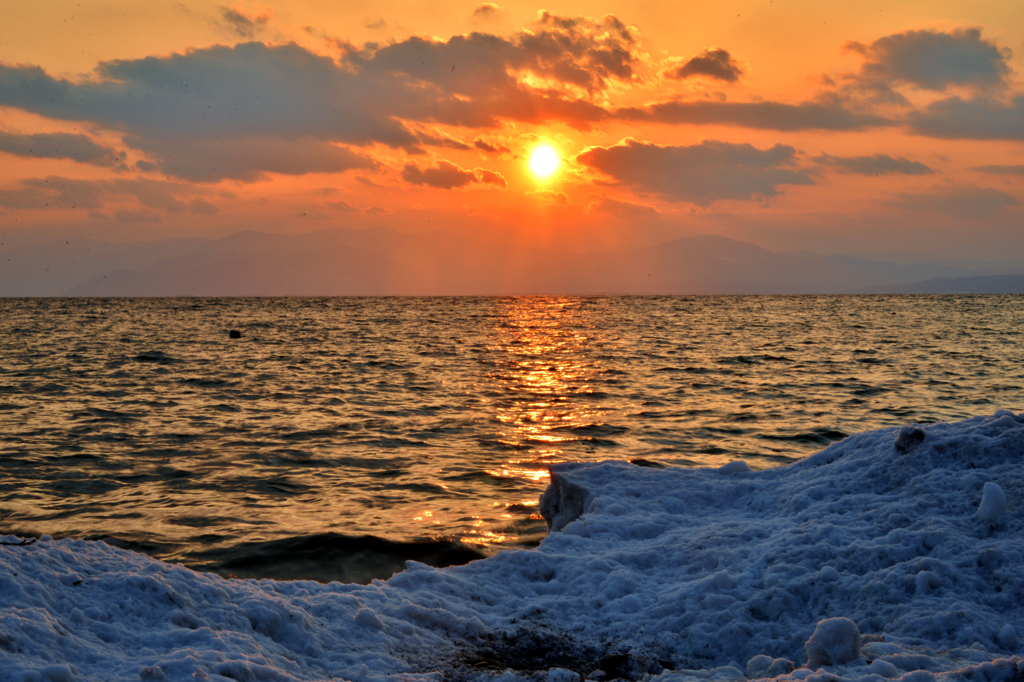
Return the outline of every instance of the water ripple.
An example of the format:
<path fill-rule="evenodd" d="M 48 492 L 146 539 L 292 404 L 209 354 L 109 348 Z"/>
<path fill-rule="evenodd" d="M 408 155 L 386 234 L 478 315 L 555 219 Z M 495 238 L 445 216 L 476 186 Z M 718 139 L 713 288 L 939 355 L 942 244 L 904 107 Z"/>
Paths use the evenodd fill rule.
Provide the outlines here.
<path fill-rule="evenodd" d="M 723 297 L 595 297 L 260 299 L 8 299 L 0 303 L 0 532 L 108 537 L 159 556 L 247 576 L 261 570 L 288 574 L 286 556 L 300 554 L 310 576 L 327 570 L 316 554 L 371 551 L 383 565 L 401 564 L 395 556 L 456 556 L 468 542 L 486 552 L 500 546 L 530 546 L 545 534 L 535 504 L 555 461 L 622 459 L 644 466 L 719 465 L 738 458 L 759 469 L 797 460 L 850 433 L 913 421 L 956 420 L 1002 407 L 1020 410 L 1024 347 L 1019 341 L 1024 298 L 1015 296 Z"/>

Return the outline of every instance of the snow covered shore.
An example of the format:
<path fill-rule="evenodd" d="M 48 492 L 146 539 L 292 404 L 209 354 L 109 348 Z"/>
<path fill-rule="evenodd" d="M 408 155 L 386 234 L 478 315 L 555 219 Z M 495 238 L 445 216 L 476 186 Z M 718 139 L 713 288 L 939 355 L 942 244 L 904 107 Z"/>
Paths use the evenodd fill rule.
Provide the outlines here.
<path fill-rule="evenodd" d="M 415 563 L 386 582 L 354 585 L 221 579 L 96 542 L 43 539 L 29 546 L 0 545 L 0 680 L 421 680 L 517 678 L 564 682 L 580 678 L 730 679 L 775 677 L 808 681 L 1024 680 L 1024 510 L 1024 417 L 1003 411 L 989 417 L 857 434 L 791 466 L 755 472 L 736 462 L 719 469 L 647 469 L 621 463 L 559 465 L 540 506 L 553 531 L 536 550 L 507 552 L 462 566 L 438 569 Z"/>

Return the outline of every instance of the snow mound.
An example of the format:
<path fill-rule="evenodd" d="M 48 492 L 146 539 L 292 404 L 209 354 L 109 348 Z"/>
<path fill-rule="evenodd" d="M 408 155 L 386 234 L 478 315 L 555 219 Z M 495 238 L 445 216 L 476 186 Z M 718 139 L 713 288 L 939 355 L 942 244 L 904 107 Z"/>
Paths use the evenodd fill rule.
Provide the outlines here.
<path fill-rule="evenodd" d="M 857 434 L 793 465 L 757 472 L 733 464 L 719 469 L 648 469 L 621 463 L 556 465 L 541 508 L 553 531 L 536 550 L 507 552 L 462 566 L 438 570 L 412 561 L 405 572 L 369 585 L 224 579 L 95 542 L 43 538 L 31 545 L 0 545 L 0 678 L 7 680 L 107 680 L 136 679 L 426 681 L 491 679 L 566 682 L 570 680 L 724 680 L 773 677 L 784 682 L 981 680 L 1024 680 L 1019 633 L 1024 631 L 1024 461 L 1024 419 L 1003 410 L 990 417 Z"/>
<path fill-rule="evenodd" d="M 860 658 L 861 652 L 861 636 L 856 623 L 845 617 L 824 619 L 818 623 L 812 635 L 805 644 L 808 667 L 816 667 L 845 664 Z"/>

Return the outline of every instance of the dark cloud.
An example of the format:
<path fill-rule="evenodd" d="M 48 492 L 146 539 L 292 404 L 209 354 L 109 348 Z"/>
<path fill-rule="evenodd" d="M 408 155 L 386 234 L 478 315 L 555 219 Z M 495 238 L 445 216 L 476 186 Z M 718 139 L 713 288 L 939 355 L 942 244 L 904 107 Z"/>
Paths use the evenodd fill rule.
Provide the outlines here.
<path fill-rule="evenodd" d="M 189 212 L 204 215 L 215 215 L 219 212 L 219 208 L 211 202 L 202 198 L 194 198 L 189 202 L 188 207 Z"/>
<path fill-rule="evenodd" d="M 402 178 L 411 184 L 428 186 L 443 189 L 453 189 L 463 187 L 472 183 L 493 184 L 503 188 L 507 187 L 507 182 L 500 174 L 485 169 L 465 170 L 447 161 L 441 160 L 433 167 L 421 169 L 411 164 L 406 165 L 402 172 Z"/>
<path fill-rule="evenodd" d="M 990 188 L 973 185 L 961 186 L 948 185 L 937 187 L 929 192 L 913 194 L 907 193 L 899 194 L 886 203 L 890 206 L 901 209 L 915 211 L 927 211 L 953 215 L 962 218 L 984 217 L 1000 211 L 1019 202 L 1009 194 Z"/>
<path fill-rule="evenodd" d="M 151 224 L 158 224 L 162 223 L 162 219 L 157 215 L 153 213 L 145 211 L 123 210 L 119 210 L 114 213 L 114 219 L 119 222 L 126 223 Z"/>
<path fill-rule="evenodd" d="M 911 102 L 900 92 L 894 88 L 892 82 L 876 79 L 863 79 L 860 74 L 846 74 L 839 77 L 837 81 L 830 79 L 823 79 L 824 83 L 831 86 L 839 86 L 829 95 L 833 101 L 855 110 L 878 112 L 888 110 L 896 113 L 905 108 L 911 106 Z"/>
<path fill-rule="evenodd" d="M 1024 165 L 984 165 L 982 166 L 973 167 L 972 170 L 987 173 L 1001 175 L 1024 176 Z"/>
<path fill-rule="evenodd" d="M 420 143 L 429 146 L 455 149 L 465 151 L 472 149 L 471 146 L 455 138 L 441 134 L 435 134 L 421 133 L 419 136 Z"/>
<path fill-rule="evenodd" d="M 219 46 L 158 58 L 104 62 L 97 68 L 97 79 L 75 82 L 53 78 L 37 67 L 0 65 L 0 104 L 17 107 L 52 118 L 95 122 L 145 137 L 179 139 L 186 136 L 205 139 L 273 135 L 288 139 L 310 137 L 362 144 L 377 142 L 397 147 L 415 144 L 416 136 L 392 116 L 380 114 L 381 96 L 371 79 L 362 79 L 338 65 L 333 59 L 315 54 L 295 44 L 272 46 L 253 41 L 229 47 Z"/>
<path fill-rule="evenodd" d="M 511 152 L 509 148 L 503 145 L 496 143 L 490 143 L 478 137 L 474 142 L 474 147 L 488 153 L 506 153 Z"/>
<path fill-rule="evenodd" d="M 272 15 L 270 11 L 257 15 L 250 15 L 236 8 L 221 7 L 221 16 L 227 23 L 238 37 L 246 39 L 252 39 L 265 28 Z"/>
<path fill-rule="evenodd" d="M 69 159 L 77 162 L 105 166 L 112 166 L 122 162 L 124 156 L 111 149 L 97 144 L 90 138 L 84 134 L 55 133 L 20 134 L 0 131 L 0 151 L 20 156 L 34 158 Z"/>
<path fill-rule="evenodd" d="M 564 86 L 573 86 L 581 92 L 595 94 L 607 88 L 611 80 L 631 81 L 638 59 L 636 39 L 627 27 L 610 15 L 599 21 L 542 13 L 534 31 L 523 31 L 510 38 L 481 33 L 454 36 L 444 42 L 415 37 L 382 47 L 374 46 L 349 51 L 344 63 L 367 79 L 401 84 L 408 100 L 401 110 L 389 109 L 405 119 L 425 120 L 468 127 L 495 127 L 503 119 L 528 122 L 561 121 L 581 128 L 608 118 L 604 109 L 586 99 L 569 95 Z M 526 73 L 553 81 L 554 89 L 532 88 L 523 84 L 518 76 Z M 411 80 L 416 88 L 408 88 Z"/>
<path fill-rule="evenodd" d="M 387 22 L 384 18 L 379 18 L 373 21 L 367 20 L 364 24 L 365 27 L 372 30 L 381 30 L 387 27 Z"/>
<path fill-rule="evenodd" d="M 10 106 L 55 119 L 96 123 L 123 132 L 130 144 L 147 153 L 150 162 L 181 177 L 252 179 L 264 172 L 304 173 L 324 167 L 358 167 L 361 161 L 327 147 L 315 151 L 312 140 L 361 146 L 377 143 L 422 154 L 421 144 L 469 148 L 451 137 L 417 134 L 414 123 L 435 123 L 476 128 L 498 127 L 505 121 L 539 123 L 560 121 L 584 129 L 609 117 L 600 104 L 589 101 L 615 80 L 630 81 L 639 58 L 633 31 L 610 15 L 598 21 L 542 13 L 533 29 L 508 38 L 476 32 L 442 41 L 416 37 L 387 45 L 343 46 L 339 60 L 312 52 L 296 44 L 271 45 L 255 42 L 190 50 L 179 55 L 101 62 L 92 77 L 73 80 L 52 76 L 38 67 L 0 65 L 0 106 Z M 205 162 L 203 146 L 255 145 L 256 149 L 219 175 L 214 169 L 230 164 L 224 156 L 216 166 Z M 298 143 L 302 149 L 285 158 L 271 159 L 269 138 Z M 194 140 L 194 149 L 178 149 L 184 139 Z M 310 171 L 295 165 L 305 159 L 311 161 Z M 287 145 L 279 144 L 273 154 L 284 154 Z"/>
<path fill-rule="evenodd" d="M 125 141 L 158 161 L 154 164 L 165 174 L 194 182 L 215 182 L 225 178 L 243 181 L 255 181 L 270 173 L 297 175 L 319 172 L 332 173 L 361 168 L 372 168 L 377 165 L 367 158 L 339 145 L 307 137 L 289 140 L 271 136 L 261 136 L 204 140 L 127 136 Z"/>
<path fill-rule="evenodd" d="M 492 184 L 500 187 L 503 189 L 507 189 L 507 182 L 503 176 L 496 172 L 484 169 L 476 169 L 477 174 L 480 182 L 484 184 Z"/>
<path fill-rule="evenodd" d="M 218 210 L 216 205 L 199 195 L 202 191 L 189 184 L 152 180 L 144 178 L 117 178 L 110 180 L 83 180 L 52 176 L 46 178 L 22 180 L 20 189 L 0 192 L 0 206 L 24 209 L 68 208 L 100 209 L 105 198 L 129 196 L 134 197 L 143 207 L 176 213 L 215 214 Z"/>
<path fill-rule="evenodd" d="M 931 103 L 922 109 L 909 114 L 907 119 L 911 132 L 921 135 L 945 139 L 1024 140 L 1024 96 L 1016 96 L 1007 104 L 988 98 L 981 97 L 965 100 L 958 97 L 948 98 Z"/>
<path fill-rule="evenodd" d="M 133 196 L 145 207 L 164 210 L 173 213 L 193 213 L 207 215 L 212 215 L 218 212 L 216 205 L 201 197 L 195 196 L 196 188 L 188 184 L 153 180 L 142 178 L 119 178 L 112 180 L 95 182 L 97 189 L 110 195 Z"/>
<path fill-rule="evenodd" d="M 101 205 L 99 198 L 101 193 L 100 185 L 94 181 L 70 179 L 57 176 L 51 176 L 43 179 L 26 179 L 21 182 L 22 187 L 16 190 L 0 191 L 0 206 L 15 209 L 50 209 L 54 208 L 75 209 L 98 209 Z"/>
<path fill-rule="evenodd" d="M 544 189 L 537 189 L 539 190 L 528 191 L 524 194 L 544 203 L 566 205 L 569 201 L 568 195 L 562 192 Z"/>
<path fill-rule="evenodd" d="M 692 146 L 661 146 L 628 139 L 611 147 L 592 147 L 576 156 L 577 162 L 601 172 L 621 184 L 643 192 L 651 192 L 673 201 L 694 203 L 703 206 L 725 199 L 748 200 L 757 197 L 771 197 L 778 194 L 777 186 L 784 184 L 808 185 L 813 183 L 806 172 L 788 167 L 794 164 L 795 148 L 779 144 L 763 151 L 748 144 L 735 144 L 709 140 Z"/>
<path fill-rule="evenodd" d="M 738 63 L 733 59 L 728 51 L 718 48 L 711 48 L 690 59 L 682 65 L 665 73 L 666 77 L 674 79 L 684 79 L 697 76 L 704 76 L 728 82 L 736 82 L 743 72 Z"/>
<path fill-rule="evenodd" d="M 497 14 L 500 8 L 496 3 L 484 3 L 477 6 L 472 13 L 472 19 L 479 21 L 493 19 Z"/>
<path fill-rule="evenodd" d="M 929 167 L 919 162 L 913 161 L 900 157 L 893 157 L 883 154 L 877 154 L 872 156 L 838 157 L 827 154 L 823 154 L 812 159 L 823 166 L 830 166 L 846 173 L 865 175 L 871 176 L 889 174 L 922 175 L 934 173 Z"/>
<path fill-rule="evenodd" d="M 412 164 L 406 165 L 402 172 L 402 178 L 411 184 L 428 186 L 443 189 L 452 189 L 464 186 L 476 181 L 476 175 L 472 172 L 464 170 L 454 164 L 443 160 L 438 162 L 437 166 L 423 170 Z"/>
<path fill-rule="evenodd" d="M 961 84 L 992 85 L 1006 81 L 1008 55 L 973 28 L 949 32 L 912 31 L 849 46 L 866 57 L 863 70 L 830 96 L 797 104 L 775 102 L 671 101 L 607 111 L 605 93 L 613 83 L 633 83 L 642 57 L 635 31 L 611 15 L 598 20 L 542 12 L 532 28 L 507 36 L 475 32 L 442 40 L 414 37 L 388 44 L 340 45 L 337 58 L 321 55 L 295 44 L 269 45 L 259 42 L 202 48 L 165 56 L 103 62 L 90 77 L 75 79 L 53 76 L 38 67 L 0 64 L 0 104 L 56 119 L 97 124 L 119 132 L 127 145 L 142 153 L 136 168 L 193 181 L 256 180 L 268 173 L 338 172 L 375 165 L 355 148 L 378 144 L 422 155 L 426 147 L 505 152 L 507 148 L 478 136 L 472 145 L 440 132 L 436 125 L 495 130 L 509 122 L 562 123 L 582 130 L 612 119 L 694 125 L 729 125 L 776 131 L 850 131 L 905 122 L 914 133 L 953 138 L 1024 139 L 1024 97 L 1008 103 L 988 98 L 947 98 L 906 115 L 883 117 L 873 105 L 882 102 L 907 104 L 885 80 L 935 89 Z M 740 69 L 726 50 L 706 49 L 675 70 L 673 77 L 705 76 L 734 81 Z M 112 166 L 112 152 L 83 136 L 68 136 L 52 147 L 66 158 Z M 253 16 L 225 7 L 222 15 L 238 14 L 232 25 L 265 25 L 268 15 Z M 0 133 L 0 150 L 23 149 L 27 140 Z"/>
<path fill-rule="evenodd" d="M 540 14 L 538 30 L 521 32 L 517 37 L 521 58 L 525 61 L 524 66 L 537 73 L 555 78 L 565 83 L 570 83 L 596 90 L 604 89 L 612 78 L 627 81 L 633 78 L 633 69 L 640 60 L 636 52 L 638 41 L 632 30 L 611 14 L 598 21 L 583 17 L 566 17 L 544 11 Z"/>
<path fill-rule="evenodd" d="M 600 213 L 624 219 L 636 219 L 641 218 L 652 219 L 661 215 L 657 209 L 651 206 L 618 200 L 607 197 L 601 197 L 590 203 L 587 209 L 588 214 Z"/>
<path fill-rule="evenodd" d="M 874 114 L 855 112 L 836 102 L 807 102 L 795 105 L 771 102 L 670 101 L 651 105 L 643 108 L 624 108 L 616 111 L 615 115 L 620 119 L 648 121 L 671 124 L 714 125 L 734 125 L 751 128 L 782 131 L 819 130 L 848 131 L 893 124 L 890 120 Z"/>
<path fill-rule="evenodd" d="M 361 213 L 371 215 L 381 215 L 390 213 L 392 211 L 379 206 L 359 206 L 343 201 L 329 202 L 326 204 L 332 208 L 350 213 Z"/>
<path fill-rule="evenodd" d="M 927 30 L 908 31 L 883 37 L 869 44 L 849 42 L 845 47 L 864 56 L 866 60 L 860 74 L 863 79 L 874 81 L 893 82 L 941 92 L 951 86 L 972 86 L 981 88 L 1002 87 L 1011 72 L 1007 62 L 1012 56 L 1011 51 L 982 38 L 979 28 L 969 28 L 943 32 Z"/>

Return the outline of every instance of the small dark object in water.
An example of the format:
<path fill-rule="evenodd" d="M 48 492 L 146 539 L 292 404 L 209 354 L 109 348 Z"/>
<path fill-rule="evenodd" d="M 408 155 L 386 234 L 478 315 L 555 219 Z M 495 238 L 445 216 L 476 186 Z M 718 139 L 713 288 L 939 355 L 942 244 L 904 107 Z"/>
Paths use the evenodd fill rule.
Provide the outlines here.
<path fill-rule="evenodd" d="M 236 339 L 240 338 L 242 337 L 242 333 L 238 330 L 233 329 L 229 331 L 229 338 Z"/>
<path fill-rule="evenodd" d="M 642 458 L 635 458 L 628 461 L 637 466 L 651 468 L 661 469 L 668 468 L 663 464 Z"/>

